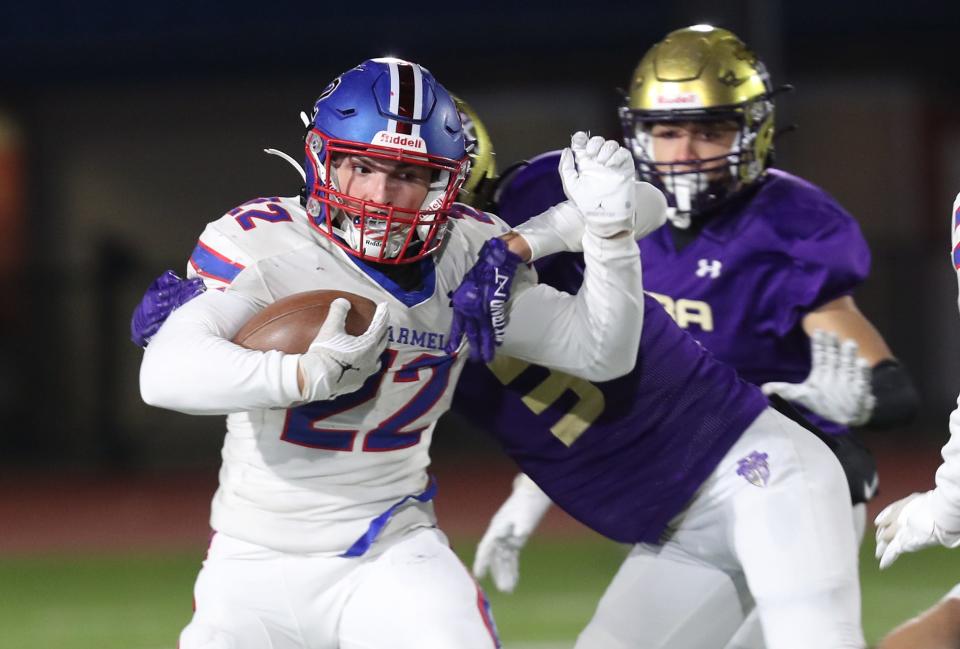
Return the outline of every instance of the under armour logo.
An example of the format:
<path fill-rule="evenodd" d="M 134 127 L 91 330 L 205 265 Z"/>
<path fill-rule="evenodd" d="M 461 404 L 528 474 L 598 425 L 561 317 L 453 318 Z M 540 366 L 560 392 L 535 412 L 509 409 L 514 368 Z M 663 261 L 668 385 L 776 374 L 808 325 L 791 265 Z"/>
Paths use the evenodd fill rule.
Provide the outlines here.
<path fill-rule="evenodd" d="M 717 278 L 719 277 L 722 265 L 719 260 L 714 260 L 700 259 L 698 262 L 698 267 L 696 271 L 696 277 L 704 277 L 708 276 L 711 278 Z"/>
<path fill-rule="evenodd" d="M 354 370 L 359 372 L 359 368 L 352 365 L 348 363 L 345 363 L 337 359 L 333 359 L 341 368 L 341 372 L 337 380 L 337 384 L 341 381 L 345 373 L 350 370 Z"/>

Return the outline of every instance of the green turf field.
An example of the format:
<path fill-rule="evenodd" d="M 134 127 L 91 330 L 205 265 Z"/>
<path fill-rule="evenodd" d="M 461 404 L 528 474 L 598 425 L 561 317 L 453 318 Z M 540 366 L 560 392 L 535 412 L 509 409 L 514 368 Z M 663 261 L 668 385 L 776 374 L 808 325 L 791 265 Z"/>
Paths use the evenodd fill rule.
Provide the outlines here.
<path fill-rule="evenodd" d="M 177 633 L 190 617 L 192 585 L 203 551 L 197 553 L 144 556 L 102 557 L 0 558 L 0 649 L 56 648 L 61 649 L 158 649 L 175 647 Z M 561 541 L 535 539 L 524 554 L 520 587 L 514 595 L 499 595 L 488 586 L 494 611 L 506 649 L 568 647 L 591 614 L 594 604 L 626 551 L 616 545 L 597 540 Z M 864 599 L 864 622 L 868 640 L 874 642 L 894 624 L 928 606 L 960 580 L 960 551 L 932 550 L 902 558 L 891 569 L 880 575 L 872 556 L 872 542 L 863 551 L 861 565 Z M 454 545 L 468 563 L 472 558 L 474 542 L 461 540 Z"/>

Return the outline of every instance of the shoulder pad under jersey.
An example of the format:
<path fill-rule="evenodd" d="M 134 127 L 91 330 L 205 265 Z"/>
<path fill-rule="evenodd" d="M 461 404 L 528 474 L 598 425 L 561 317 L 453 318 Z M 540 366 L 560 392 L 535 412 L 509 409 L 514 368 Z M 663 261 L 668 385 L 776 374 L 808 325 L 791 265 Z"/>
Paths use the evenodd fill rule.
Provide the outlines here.
<path fill-rule="evenodd" d="M 859 229 L 854 218 L 831 196 L 823 189 L 803 179 L 779 170 L 770 170 L 768 179 L 761 188 L 757 196 L 748 203 L 744 209 L 761 213 L 784 241 L 816 239 L 831 231 L 859 233 Z"/>
<path fill-rule="evenodd" d="M 510 227 L 501 219 L 495 215 L 461 203 L 455 203 L 452 207 L 450 213 L 450 236 L 465 239 L 468 248 L 478 250 L 486 240 L 510 232 Z"/>
<path fill-rule="evenodd" d="M 313 234 L 306 215 L 297 198 L 281 197 L 270 197 L 251 200 L 226 213 L 219 219 L 208 224 L 201 235 L 188 263 L 187 273 L 189 277 L 201 277 L 209 288 L 225 289 L 247 267 L 260 260 L 315 241 Z"/>

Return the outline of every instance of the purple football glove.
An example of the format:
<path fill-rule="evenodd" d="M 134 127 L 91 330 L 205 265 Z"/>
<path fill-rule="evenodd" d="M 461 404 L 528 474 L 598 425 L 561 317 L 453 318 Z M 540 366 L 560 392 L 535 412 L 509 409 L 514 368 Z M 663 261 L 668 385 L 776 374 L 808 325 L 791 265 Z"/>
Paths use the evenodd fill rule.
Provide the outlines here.
<path fill-rule="evenodd" d="M 471 360 L 489 362 L 493 359 L 496 346 L 502 343 L 506 325 L 505 304 L 510 296 L 511 284 L 521 258 L 509 250 L 503 239 L 495 238 L 487 241 L 481 249 L 476 263 L 466 274 L 458 288 L 450 296 L 454 312 L 449 338 L 444 350 L 450 353 L 456 351 L 464 334 L 469 342 Z"/>
<path fill-rule="evenodd" d="M 152 282 L 134 311 L 131 320 L 131 340 L 140 347 L 146 347 L 149 340 L 157 331 L 173 310 L 197 296 L 206 289 L 200 277 L 187 280 L 182 279 L 171 270 L 167 270 Z"/>

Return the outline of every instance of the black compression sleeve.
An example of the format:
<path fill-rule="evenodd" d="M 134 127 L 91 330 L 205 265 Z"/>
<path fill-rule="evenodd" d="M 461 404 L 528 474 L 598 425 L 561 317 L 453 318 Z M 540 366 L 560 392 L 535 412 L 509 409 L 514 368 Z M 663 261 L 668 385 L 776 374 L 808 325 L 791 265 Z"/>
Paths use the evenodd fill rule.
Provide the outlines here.
<path fill-rule="evenodd" d="M 873 428 L 888 428 L 902 426 L 910 422 L 915 416 L 919 408 L 919 394 L 911 378 L 901 363 L 893 358 L 881 362 L 872 368 L 871 383 L 876 402 L 872 415 L 866 426 Z"/>

